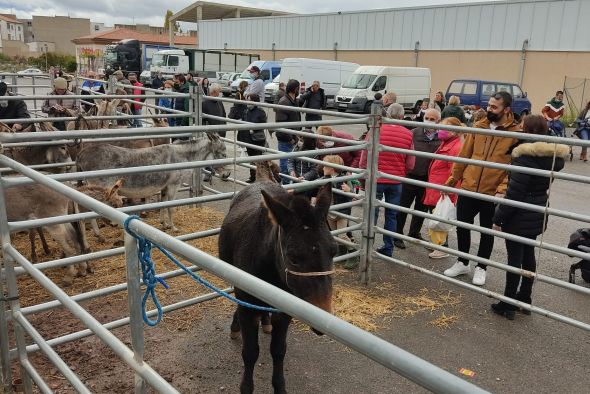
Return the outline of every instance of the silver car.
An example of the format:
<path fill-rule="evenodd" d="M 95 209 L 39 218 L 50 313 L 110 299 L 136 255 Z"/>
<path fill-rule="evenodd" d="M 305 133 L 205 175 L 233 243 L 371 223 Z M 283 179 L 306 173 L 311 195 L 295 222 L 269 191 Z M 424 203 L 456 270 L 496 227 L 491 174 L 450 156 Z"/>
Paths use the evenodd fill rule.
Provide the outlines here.
<path fill-rule="evenodd" d="M 218 82 L 222 87 L 222 93 L 224 97 L 228 97 L 230 96 L 232 92 L 231 87 L 232 82 L 234 82 L 240 75 L 240 73 L 239 73 L 231 72 L 233 73 L 228 73 L 224 75 L 221 79 L 218 80 Z"/>

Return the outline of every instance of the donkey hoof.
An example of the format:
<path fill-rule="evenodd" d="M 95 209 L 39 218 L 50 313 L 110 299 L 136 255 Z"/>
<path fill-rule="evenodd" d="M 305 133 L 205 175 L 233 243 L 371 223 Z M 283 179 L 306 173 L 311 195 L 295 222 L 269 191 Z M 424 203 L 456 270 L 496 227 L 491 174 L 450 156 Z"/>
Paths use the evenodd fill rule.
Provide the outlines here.
<path fill-rule="evenodd" d="M 230 334 L 230 339 L 235 340 L 239 339 L 241 335 L 241 332 L 239 331 L 231 331 Z"/>
<path fill-rule="evenodd" d="M 262 327 L 263 332 L 266 334 L 270 334 L 272 331 L 272 325 L 267 325 L 263 324 Z"/>
<path fill-rule="evenodd" d="M 113 247 L 120 247 L 124 245 L 124 244 L 123 240 L 118 240 L 113 243 Z"/>

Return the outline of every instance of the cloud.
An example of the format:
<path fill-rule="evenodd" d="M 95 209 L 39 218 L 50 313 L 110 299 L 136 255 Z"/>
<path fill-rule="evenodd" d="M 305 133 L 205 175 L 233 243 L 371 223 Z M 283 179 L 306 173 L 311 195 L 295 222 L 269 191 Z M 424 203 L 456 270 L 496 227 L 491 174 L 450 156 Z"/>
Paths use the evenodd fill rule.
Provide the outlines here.
<path fill-rule="evenodd" d="M 116 23 L 131 24 L 138 23 L 162 26 L 167 9 L 177 12 L 195 2 L 191 0 L 168 0 L 164 3 L 160 0 L 129 0 L 125 1 L 117 0 L 86 1 L 74 0 L 21 0 L 17 2 L 9 2 L 0 0 L 0 13 L 14 13 L 20 18 L 29 18 L 33 15 L 51 16 L 56 15 L 68 15 L 72 17 L 89 18 L 94 22 L 101 22 L 111 26 Z M 466 0 L 397 0 L 393 2 L 389 0 L 365 0 L 361 3 L 341 0 L 323 0 L 320 4 L 315 0 L 301 0 L 286 4 L 282 1 L 244 0 L 234 0 L 222 2 L 245 6 L 299 13 L 316 13 L 399 7 L 474 2 Z"/>

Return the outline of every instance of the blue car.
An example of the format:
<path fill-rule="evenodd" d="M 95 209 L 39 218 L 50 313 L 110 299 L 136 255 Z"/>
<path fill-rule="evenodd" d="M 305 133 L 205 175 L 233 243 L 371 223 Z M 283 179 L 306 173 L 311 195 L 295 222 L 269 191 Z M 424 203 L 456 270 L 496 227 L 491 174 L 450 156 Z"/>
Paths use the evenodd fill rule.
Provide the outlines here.
<path fill-rule="evenodd" d="M 518 84 L 509 82 L 492 81 L 465 79 L 453 80 L 448 87 L 445 97 L 447 101 L 450 97 L 454 95 L 459 97 L 462 106 L 467 105 L 474 106 L 479 109 L 480 108 L 486 109 L 490 96 L 495 93 L 501 91 L 505 91 L 511 94 L 513 98 L 512 110 L 516 117 L 518 118 L 531 113 L 531 103 L 528 99 L 525 91 L 524 93 Z"/>

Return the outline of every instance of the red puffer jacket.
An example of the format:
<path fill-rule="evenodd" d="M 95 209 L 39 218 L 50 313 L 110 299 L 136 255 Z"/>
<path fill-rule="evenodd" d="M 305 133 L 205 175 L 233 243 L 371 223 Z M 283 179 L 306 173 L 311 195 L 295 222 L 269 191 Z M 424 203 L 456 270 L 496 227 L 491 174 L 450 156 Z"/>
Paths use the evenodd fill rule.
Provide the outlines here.
<path fill-rule="evenodd" d="M 451 173 L 454 162 L 435 159 L 430 164 L 428 175 L 428 182 L 439 185 L 444 185 Z M 452 139 L 444 141 L 435 153 L 436 154 L 456 157 L 460 152 L 462 145 L 461 138 L 457 136 Z M 440 191 L 438 190 L 426 188 L 423 203 L 428 206 L 436 206 L 437 203 L 440 197 Z M 455 203 L 457 198 L 457 194 L 451 194 L 450 197 L 453 203 Z M 459 183 L 456 187 L 460 187 Z"/>
<path fill-rule="evenodd" d="M 397 176 L 405 177 L 407 172 L 413 169 L 415 161 L 415 156 L 398 153 L 380 151 L 378 161 L 378 170 L 384 173 Z M 413 150 L 413 135 L 411 131 L 402 126 L 388 124 L 384 124 L 381 129 L 380 140 L 380 144 L 391 147 Z M 367 153 L 365 149 L 361 155 L 360 168 L 367 168 Z M 379 178 L 376 183 L 399 184 L 400 182 L 384 178 Z M 365 139 L 366 141 L 370 137 L 369 132 Z"/>

